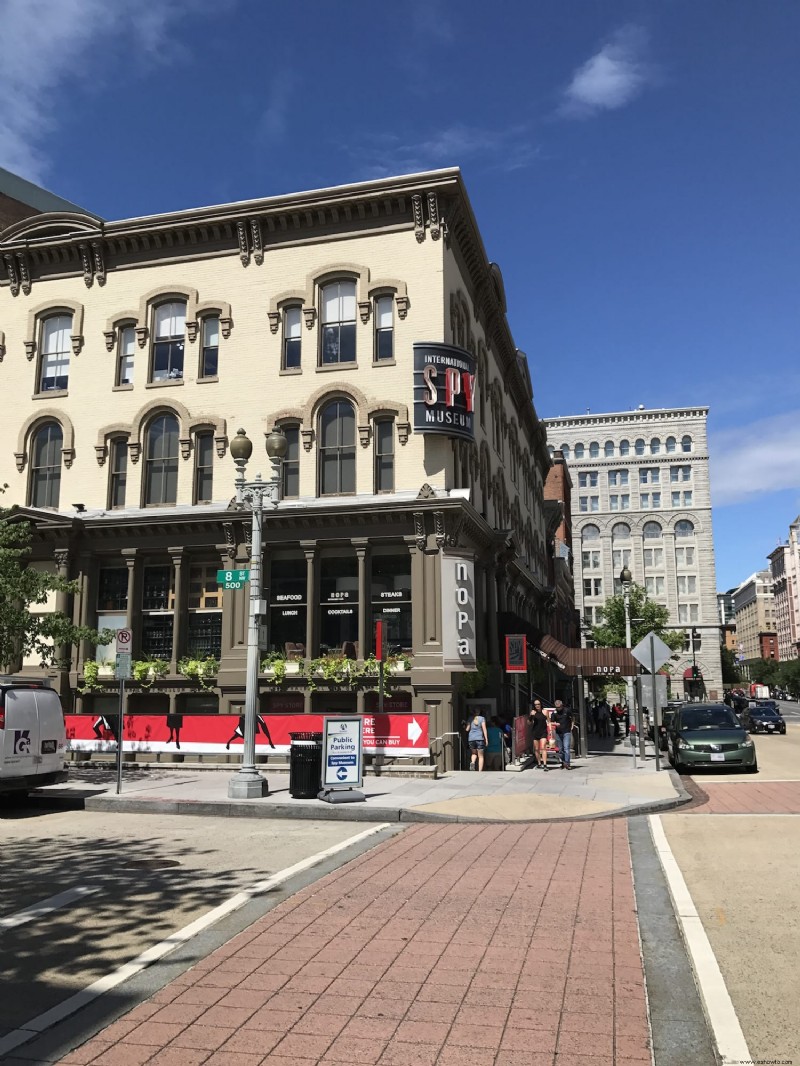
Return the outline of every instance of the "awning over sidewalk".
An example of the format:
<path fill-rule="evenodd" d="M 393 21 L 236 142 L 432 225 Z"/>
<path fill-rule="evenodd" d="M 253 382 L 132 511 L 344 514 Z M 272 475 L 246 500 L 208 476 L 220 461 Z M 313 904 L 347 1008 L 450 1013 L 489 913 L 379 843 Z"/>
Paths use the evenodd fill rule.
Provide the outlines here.
<path fill-rule="evenodd" d="M 543 633 L 531 641 L 534 647 L 544 659 L 552 662 L 568 676 L 577 676 L 579 672 L 585 677 L 623 677 L 636 676 L 639 671 L 639 665 L 627 648 L 570 648 L 549 635 Z"/>

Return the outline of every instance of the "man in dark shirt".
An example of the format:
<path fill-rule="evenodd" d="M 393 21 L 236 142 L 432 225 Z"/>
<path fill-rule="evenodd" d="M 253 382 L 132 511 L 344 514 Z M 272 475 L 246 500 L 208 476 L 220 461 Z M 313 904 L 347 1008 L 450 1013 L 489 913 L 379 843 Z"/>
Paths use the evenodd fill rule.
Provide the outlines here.
<path fill-rule="evenodd" d="M 571 755 L 573 720 L 572 714 L 563 704 L 562 700 L 555 700 L 556 739 L 562 768 L 571 769 Z"/>

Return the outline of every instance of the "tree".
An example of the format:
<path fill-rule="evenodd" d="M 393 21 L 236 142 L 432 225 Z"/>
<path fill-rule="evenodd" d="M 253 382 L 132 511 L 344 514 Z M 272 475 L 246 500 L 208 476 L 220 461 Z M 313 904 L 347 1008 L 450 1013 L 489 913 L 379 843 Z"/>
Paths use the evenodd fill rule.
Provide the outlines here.
<path fill-rule="evenodd" d="M 794 698 L 800 698 L 800 659 L 789 659 L 780 663 L 779 678 L 779 682 L 781 686 L 789 691 Z"/>
<path fill-rule="evenodd" d="M 771 687 L 777 685 L 779 681 L 780 665 L 775 659 L 758 659 L 748 660 L 747 665 L 750 677 L 753 682 L 767 685 Z"/>
<path fill-rule="evenodd" d="M 741 677 L 738 662 L 734 653 L 732 650 L 723 646 L 720 650 L 721 655 L 722 673 L 722 680 L 724 685 L 731 685 L 740 683 Z"/>
<path fill-rule="evenodd" d="M 10 669 L 15 661 L 24 656 L 37 655 L 43 668 L 54 664 L 65 668 L 69 665 L 55 662 L 58 649 L 85 640 L 101 645 L 109 643 L 114 637 L 110 630 L 98 632 L 92 628 L 74 625 L 69 617 L 61 612 L 36 613 L 35 607 L 46 603 L 51 592 L 77 592 L 77 583 L 66 581 L 54 573 L 43 572 L 29 566 L 31 532 L 28 523 L 15 519 L 8 510 L 0 509 L 0 669 Z"/>
<path fill-rule="evenodd" d="M 654 631 L 674 652 L 684 647 L 685 632 L 665 629 L 669 622 L 670 616 L 667 608 L 649 599 L 643 587 L 634 583 L 630 586 L 629 605 L 631 624 L 631 646 L 635 647 L 650 631 Z M 601 622 L 593 627 L 593 637 L 596 645 L 603 647 L 625 647 L 626 643 L 624 595 L 619 594 L 610 598 L 601 610 Z"/>

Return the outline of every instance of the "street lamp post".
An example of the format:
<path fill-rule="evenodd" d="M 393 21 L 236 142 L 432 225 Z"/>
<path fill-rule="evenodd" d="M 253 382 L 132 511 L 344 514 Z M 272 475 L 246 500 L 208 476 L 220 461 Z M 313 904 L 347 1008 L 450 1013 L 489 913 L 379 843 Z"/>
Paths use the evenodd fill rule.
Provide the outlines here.
<path fill-rule="evenodd" d="M 624 566 L 619 576 L 619 580 L 622 588 L 623 596 L 625 623 L 625 637 L 626 647 L 630 650 L 632 646 L 631 629 L 630 598 L 632 579 L 632 573 L 628 567 Z M 629 732 L 632 726 L 635 732 L 637 728 L 637 720 L 634 709 L 633 682 L 631 676 L 626 676 L 626 697 L 628 709 Z M 636 747 L 635 742 L 632 746 L 634 765 L 636 767 Z M 643 749 L 643 738 L 639 737 L 640 742 Z M 644 750 L 642 750 L 642 759 L 644 763 Z"/>
<path fill-rule="evenodd" d="M 242 762 L 238 772 L 229 780 L 228 797 L 237 799 L 261 797 L 268 793 L 268 783 L 255 766 L 255 742 L 258 705 L 259 641 L 259 619 L 266 614 L 261 578 L 262 534 L 265 501 L 270 501 L 275 508 L 280 500 L 281 482 L 281 463 L 287 449 L 287 439 L 280 430 L 274 429 L 267 437 L 266 450 L 272 466 L 272 474 L 269 480 L 263 481 L 260 474 L 252 482 L 247 482 L 245 475 L 246 466 L 254 448 L 243 429 L 239 429 L 229 448 L 236 467 L 236 502 L 239 507 L 249 506 L 252 514 L 251 537 L 250 586 L 243 748 Z"/>

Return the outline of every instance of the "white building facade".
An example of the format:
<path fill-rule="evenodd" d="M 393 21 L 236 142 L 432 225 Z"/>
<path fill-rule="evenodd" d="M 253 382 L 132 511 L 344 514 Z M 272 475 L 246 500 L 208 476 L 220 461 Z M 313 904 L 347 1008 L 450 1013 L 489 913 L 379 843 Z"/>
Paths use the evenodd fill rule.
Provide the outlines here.
<path fill-rule="evenodd" d="M 796 658 L 800 655 L 800 565 L 800 516 L 790 524 L 788 542 L 780 545 L 769 555 L 774 603 L 774 618 L 778 642 L 779 656 L 781 660 Z"/>
<path fill-rule="evenodd" d="M 575 605 L 588 626 L 599 622 L 605 601 L 619 590 L 618 576 L 625 565 L 632 571 L 634 581 L 645 588 L 650 598 L 669 608 L 670 625 L 685 627 L 689 638 L 694 629 L 694 655 L 689 640 L 679 659 L 670 661 L 673 694 L 688 694 L 693 665 L 700 668 L 707 699 L 722 698 L 722 685 L 707 439 L 707 406 L 580 415 L 545 419 L 550 453 L 563 452 L 573 480 L 573 541 L 575 553 Z"/>

